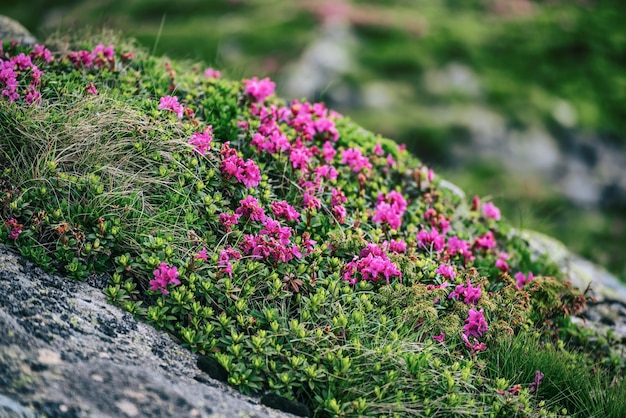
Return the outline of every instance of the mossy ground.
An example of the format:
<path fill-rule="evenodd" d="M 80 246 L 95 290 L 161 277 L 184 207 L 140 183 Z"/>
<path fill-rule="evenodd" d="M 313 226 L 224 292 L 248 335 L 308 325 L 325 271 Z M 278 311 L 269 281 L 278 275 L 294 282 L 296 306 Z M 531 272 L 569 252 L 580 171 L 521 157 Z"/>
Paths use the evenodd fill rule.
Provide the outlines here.
<path fill-rule="evenodd" d="M 593 343 L 566 318 L 584 308 L 585 296 L 570 286 L 554 264 L 532 258 L 527 244 L 481 202 L 467 202 L 439 184 L 438 176 L 398 144 L 367 131 L 319 104 L 284 102 L 270 94 L 269 81 L 205 78 L 202 65 L 154 57 L 130 43 L 105 34 L 96 40 L 57 38 L 47 42 L 54 60 L 46 62 L 42 51 L 4 43 L 2 59 L 16 72 L 15 100 L 0 99 L 3 228 L 0 237 L 43 267 L 81 280 L 93 273 L 107 273 L 111 279 L 105 291 L 110 301 L 160 328 L 168 329 L 187 349 L 215 358 L 225 371 L 229 383 L 245 393 L 274 393 L 305 404 L 317 416 L 624 416 L 626 408 L 622 360 L 612 353 L 610 341 Z M 514 274 L 532 272 L 536 278 L 525 284 Z M 16 57 L 32 54 L 32 65 Z M 34 66 L 42 73 L 36 83 Z M 210 146 L 203 153 L 198 144 Z"/>

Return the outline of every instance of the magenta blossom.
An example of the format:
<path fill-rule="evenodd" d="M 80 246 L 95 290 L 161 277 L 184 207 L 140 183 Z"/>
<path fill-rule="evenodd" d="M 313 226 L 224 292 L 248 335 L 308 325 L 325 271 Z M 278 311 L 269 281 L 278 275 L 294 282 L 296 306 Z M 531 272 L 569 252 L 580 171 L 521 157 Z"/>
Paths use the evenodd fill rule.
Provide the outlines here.
<path fill-rule="evenodd" d="M 468 317 L 465 321 L 464 329 L 464 333 L 468 338 L 471 336 L 477 337 L 481 337 L 484 333 L 488 331 L 488 325 L 484 317 L 482 308 L 480 311 L 476 311 L 474 308 L 470 308 L 468 312 Z"/>
<path fill-rule="evenodd" d="M 504 273 L 508 271 L 509 267 L 507 262 L 505 261 L 510 258 L 509 257 L 506 253 L 502 252 L 501 252 L 498 259 L 496 260 L 495 264 L 498 269 Z"/>
<path fill-rule="evenodd" d="M 434 340 L 442 344 L 444 344 L 445 335 L 446 334 L 442 332 L 440 335 L 436 335 L 432 336 L 433 340 Z"/>
<path fill-rule="evenodd" d="M 87 93 L 94 95 L 98 95 L 99 93 L 93 82 L 90 82 L 88 86 L 86 88 Z"/>
<path fill-rule="evenodd" d="M 496 241 L 492 231 L 488 231 L 488 232 L 476 239 L 474 245 L 478 248 L 487 250 L 495 247 L 496 245 Z"/>
<path fill-rule="evenodd" d="M 491 202 L 488 202 L 483 205 L 483 213 L 487 218 L 499 221 L 501 218 L 500 210 Z"/>
<path fill-rule="evenodd" d="M 517 282 L 517 285 L 518 289 L 522 289 L 524 286 L 532 281 L 534 277 L 532 272 L 529 272 L 527 276 L 521 272 L 519 272 L 515 274 L 515 278 Z"/>
<path fill-rule="evenodd" d="M 437 268 L 436 273 L 437 273 L 443 276 L 444 278 L 449 279 L 453 279 L 456 275 L 454 268 L 452 266 L 444 265 L 446 264 L 442 264 Z"/>
<path fill-rule="evenodd" d="M 372 166 L 368 158 L 362 155 L 362 153 L 359 149 L 353 148 L 349 148 L 342 151 L 341 158 L 341 164 L 347 164 L 353 172 L 357 173 L 364 169 L 367 174 L 372 170 Z"/>
<path fill-rule="evenodd" d="M 224 226 L 227 232 L 231 232 L 232 228 L 232 226 L 238 224 L 238 220 L 241 215 L 237 214 L 232 214 L 224 212 L 219 215 L 219 219 L 220 223 Z"/>
<path fill-rule="evenodd" d="M 213 139 L 212 132 L 213 134 L 213 129 L 211 125 L 207 126 L 202 133 L 195 132 L 189 140 L 188 143 L 194 147 L 194 151 L 199 153 L 204 156 L 210 148 L 210 144 Z"/>
<path fill-rule="evenodd" d="M 272 211 L 276 217 L 281 217 L 289 221 L 293 221 L 300 222 L 300 213 L 297 212 L 294 207 L 290 205 L 284 200 L 282 201 L 272 203 L 271 206 Z"/>
<path fill-rule="evenodd" d="M 364 280 L 377 281 L 384 278 L 388 284 L 392 277 L 398 277 L 401 281 L 402 275 L 400 271 L 382 251 L 377 245 L 370 245 L 362 251 L 359 257 L 355 257 L 352 261 L 346 264 L 343 279 L 347 281 L 351 284 L 355 284 L 359 279 Z"/>
<path fill-rule="evenodd" d="M 160 102 L 158 106 L 158 110 L 169 110 L 177 114 L 178 119 L 183 119 L 184 107 L 178 102 L 178 97 L 174 96 L 166 96 L 160 98 Z"/>
<path fill-rule="evenodd" d="M 263 208 L 260 204 L 257 199 L 250 195 L 247 196 L 247 197 L 239 201 L 240 207 L 236 209 L 236 214 L 245 218 L 248 218 L 253 221 L 263 221 L 266 216 Z"/>
<path fill-rule="evenodd" d="M 417 234 L 418 248 L 423 248 L 436 251 L 437 252 L 441 251 L 444 247 L 445 243 L 445 239 L 443 235 L 440 235 L 438 231 L 432 228 L 430 233 L 425 231 L 427 230 L 423 229 Z"/>
<path fill-rule="evenodd" d="M 166 263 L 163 261 L 153 273 L 155 278 L 149 282 L 151 286 L 151 290 L 155 291 L 160 290 L 164 294 L 168 294 L 167 286 L 170 284 L 179 285 L 181 283 L 178 279 L 179 273 L 176 267 L 168 267 Z"/>
<path fill-rule="evenodd" d="M 208 68 L 204 70 L 204 77 L 206 78 L 213 79 L 217 79 L 221 77 L 221 72 L 218 70 L 216 70 L 211 67 Z"/>
<path fill-rule="evenodd" d="M 275 84 L 269 78 L 265 78 L 261 80 L 254 76 L 251 80 L 244 80 L 245 89 L 245 93 L 253 97 L 256 101 L 261 102 L 266 98 L 274 94 Z"/>
<path fill-rule="evenodd" d="M 207 262 L 208 258 L 207 251 L 206 247 L 204 247 L 196 254 L 195 258 L 202 261 Z"/>
<path fill-rule="evenodd" d="M 17 240 L 20 235 L 22 232 L 22 224 L 18 223 L 18 221 L 14 218 L 10 218 L 9 220 L 5 222 L 5 226 L 9 228 L 10 228 L 9 237 L 9 239 L 13 241 Z"/>

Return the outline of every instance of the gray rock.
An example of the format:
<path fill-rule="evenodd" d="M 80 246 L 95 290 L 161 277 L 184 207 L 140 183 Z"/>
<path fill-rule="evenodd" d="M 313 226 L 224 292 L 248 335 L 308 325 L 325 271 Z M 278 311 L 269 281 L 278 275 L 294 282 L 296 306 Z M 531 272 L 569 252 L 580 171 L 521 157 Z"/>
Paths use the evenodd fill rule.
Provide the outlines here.
<path fill-rule="evenodd" d="M 17 41 L 23 44 L 34 45 L 32 44 L 38 43 L 36 39 L 26 28 L 16 21 L 4 15 L 0 15 L 0 40 L 8 41 L 13 40 Z"/>
<path fill-rule="evenodd" d="M 594 300 L 588 304 L 587 310 L 578 317 L 573 318 L 575 323 L 599 332 L 605 336 L 610 331 L 615 335 L 616 339 L 626 346 L 626 285 L 620 281 L 613 275 L 600 266 L 596 265 L 569 251 L 562 243 L 555 239 L 535 231 L 514 231 L 527 240 L 536 255 L 545 254 L 560 267 L 572 284 L 583 291 L 589 289 L 589 294 Z"/>
<path fill-rule="evenodd" d="M 259 404 L 260 400 L 242 395 L 226 385 L 212 379 L 197 368 L 195 355 L 175 343 L 166 333 L 158 331 L 108 303 L 101 289 L 94 288 L 87 283 L 47 274 L 13 254 L 5 246 L 0 246 L 0 417 L 138 417 L 143 416 L 204 417 L 286 417 L 291 415 L 276 411 Z"/>

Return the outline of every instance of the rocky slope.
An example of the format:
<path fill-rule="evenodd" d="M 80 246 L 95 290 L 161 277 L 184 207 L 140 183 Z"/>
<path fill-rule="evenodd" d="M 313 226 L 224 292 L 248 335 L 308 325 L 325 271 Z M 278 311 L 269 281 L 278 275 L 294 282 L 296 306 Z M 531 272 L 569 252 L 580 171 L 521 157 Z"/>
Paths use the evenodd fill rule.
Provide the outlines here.
<path fill-rule="evenodd" d="M 0 417 L 167 417 L 283 417 L 290 416 L 258 404 L 259 400 L 243 396 L 197 369 L 195 355 L 181 347 L 166 334 L 136 320 L 130 315 L 109 304 L 98 285 L 104 282 L 95 278 L 88 283 L 47 274 L 14 254 L 4 246 L 0 246 Z"/>

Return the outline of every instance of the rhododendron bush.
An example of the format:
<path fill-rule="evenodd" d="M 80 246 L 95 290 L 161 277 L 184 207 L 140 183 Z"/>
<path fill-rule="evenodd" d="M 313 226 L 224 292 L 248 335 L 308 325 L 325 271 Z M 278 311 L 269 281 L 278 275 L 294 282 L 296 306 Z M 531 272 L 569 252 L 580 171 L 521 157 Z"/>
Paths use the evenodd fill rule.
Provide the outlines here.
<path fill-rule="evenodd" d="M 225 372 L 229 383 L 246 393 L 274 393 L 305 405 L 318 416 L 455 414 L 465 411 L 482 414 L 560 412 L 557 400 L 544 404 L 535 369 L 505 378 L 489 374 L 501 340 L 535 330 L 542 340 L 555 338 L 562 327 L 571 326 L 565 317 L 584 308 L 585 298 L 560 279 L 559 269 L 529 251 L 528 245 L 507 226 L 494 202 L 468 201 L 442 185 L 436 173 L 397 144 L 363 130 L 323 104 L 297 100 L 286 102 L 274 97 L 274 83 L 267 78 L 229 81 L 218 70 L 169 62 L 129 48 L 126 44 L 64 50 L 61 45 L 28 47 L 5 42 L 0 60 L 3 170 L 2 238 L 44 267 L 82 280 L 92 273 L 106 273 L 110 279 L 105 291 L 111 302 L 173 334 L 185 347 L 214 359 Z M 36 133 L 47 132 L 45 144 Z"/>

